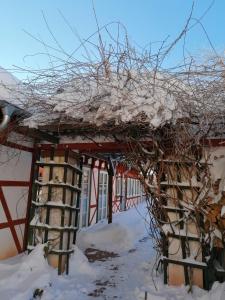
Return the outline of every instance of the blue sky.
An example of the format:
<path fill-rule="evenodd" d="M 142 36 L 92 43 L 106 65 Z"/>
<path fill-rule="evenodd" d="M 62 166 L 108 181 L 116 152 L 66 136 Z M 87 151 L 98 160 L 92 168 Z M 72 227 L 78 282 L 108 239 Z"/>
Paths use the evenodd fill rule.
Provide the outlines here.
<path fill-rule="evenodd" d="M 64 47 L 66 51 L 70 52 L 78 46 L 79 42 L 69 29 L 59 12 L 61 11 L 69 23 L 79 34 L 84 39 L 96 30 L 96 25 L 91 0 L 1 0 L 0 23 L 0 39 L 1 43 L 0 54 L 0 65 L 5 68 L 11 69 L 13 65 L 22 66 L 27 65 L 36 68 L 36 67 L 45 66 L 46 62 L 42 55 L 27 56 L 47 51 L 42 46 L 23 31 L 26 31 L 56 48 L 56 46 L 47 28 L 43 18 L 42 11 L 43 11 L 49 26 L 60 44 Z M 94 4 L 100 26 L 112 21 L 120 21 L 126 26 L 130 39 L 139 45 L 144 46 L 150 42 L 162 40 L 169 36 L 171 41 L 177 36 L 182 29 L 190 12 L 193 0 L 95 0 Z M 224 51 L 225 33 L 225 0 L 215 0 L 213 6 L 202 20 L 204 26 L 211 41 L 218 52 Z M 210 46 L 200 24 L 190 31 L 186 41 L 187 50 L 196 55 L 207 52 Z M 197 0 L 194 7 L 193 18 L 199 18 L 213 1 L 209 0 Z M 182 55 L 181 47 L 178 46 L 171 58 L 172 63 L 178 61 Z"/>

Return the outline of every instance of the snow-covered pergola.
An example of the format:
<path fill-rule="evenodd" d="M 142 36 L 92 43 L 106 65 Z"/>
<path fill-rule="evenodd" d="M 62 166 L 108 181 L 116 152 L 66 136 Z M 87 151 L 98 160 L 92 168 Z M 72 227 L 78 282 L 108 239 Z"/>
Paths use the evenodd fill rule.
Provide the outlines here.
<path fill-rule="evenodd" d="M 148 206 L 152 222 L 150 227 L 164 266 L 165 282 L 172 284 L 195 284 L 207 287 L 208 281 L 203 278 L 211 267 L 207 263 L 206 258 L 210 252 L 212 261 L 221 264 L 220 268 L 216 268 L 216 276 L 224 278 L 224 260 L 214 256 L 214 248 L 224 248 L 224 205 L 223 201 L 224 177 L 223 170 L 218 171 L 219 166 L 224 166 L 224 115 L 223 64 L 217 59 L 205 65 L 184 66 L 177 70 L 163 70 L 153 58 L 139 57 L 135 51 L 129 49 L 126 51 L 100 52 L 101 61 L 97 62 L 73 62 L 62 69 L 37 74 L 37 78 L 26 86 L 26 101 L 25 106 L 32 115 L 21 122 L 18 131 L 31 135 L 38 132 L 54 139 L 57 145 L 53 147 L 51 142 L 41 142 L 41 148 L 48 152 L 53 148 L 58 151 L 74 150 L 88 152 L 105 158 L 113 155 L 119 159 L 123 158 L 142 175 L 142 182 L 148 195 Z M 217 211 L 216 216 L 210 214 L 213 210 Z M 207 253 L 202 252 L 207 248 Z"/>

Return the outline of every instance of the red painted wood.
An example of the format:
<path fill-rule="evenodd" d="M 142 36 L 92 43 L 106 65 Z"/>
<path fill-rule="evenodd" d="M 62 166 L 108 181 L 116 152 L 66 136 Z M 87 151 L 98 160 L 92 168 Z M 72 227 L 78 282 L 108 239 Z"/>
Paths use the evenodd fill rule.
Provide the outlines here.
<path fill-rule="evenodd" d="M 128 209 L 140 203 L 141 201 L 141 196 L 137 196 L 133 197 L 130 197 L 126 199 L 126 209 Z"/>
<path fill-rule="evenodd" d="M 13 224 L 13 226 L 24 224 L 25 224 L 26 220 L 25 218 L 21 219 L 13 220 L 12 221 L 11 223 Z M 3 222 L 5 223 L 0 223 L 0 229 L 2 229 L 10 227 L 10 224 L 7 222 Z"/>
<path fill-rule="evenodd" d="M 91 169 L 95 170 L 93 169 L 98 169 L 100 167 L 96 166 L 92 166 L 94 167 Z"/>
<path fill-rule="evenodd" d="M 112 152 L 110 153 L 117 152 L 122 152 L 127 151 L 131 148 L 130 147 L 128 143 L 109 142 L 105 142 L 97 143 L 90 142 L 86 143 L 71 143 L 59 144 L 56 146 L 56 150 L 72 149 L 87 153 L 97 153 Z M 51 149 L 52 145 L 50 144 L 41 144 L 40 146 L 42 150 L 47 150 Z M 146 141 L 143 143 L 150 145 L 152 145 L 152 141 Z"/>
<path fill-rule="evenodd" d="M 98 205 L 94 204 L 89 206 L 90 208 L 94 208 Z"/>
<path fill-rule="evenodd" d="M 28 186 L 30 185 L 30 181 L 16 181 L 4 180 L 0 180 L 0 186 L 6 186 L 15 187 Z"/>
<path fill-rule="evenodd" d="M 56 150 L 63 150 L 68 148 L 73 150 L 74 149 L 81 151 L 79 152 L 92 153 L 98 153 L 111 152 L 109 153 L 118 152 L 123 152 L 130 151 L 132 144 L 131 146 L 127 143 L 109 142 L 93 143 L 87 142 L 89 143 L 69 143 L 61 144 L 57 145 Z M 218 146 L 225 146 L 225 139 L 205 139 L 207 140 L 202 140 L 202 144 L 205 145 L 217 147 Z M 53 144 L 41 144 L 40 146 L 43 150 L 47 150 L 51 149 L 52 145 Z M 148 141 L 143 141 L 146 145 L 150 146 L 152 145 L 152 141 L 150 140 Z"/>
<path fill-rule="evenodd" d="M 5 213 L 9 227 L 11 231 L 13 237 L 17 250 L 19 253 L 22 252 L 22 249 L 18 238 L 17 235 L 16 231 L 14 227 L 13 220 L 12 220 L 10 212 L 5 198 L 4 195 L 2 188 L 0 186 L 0 197 L 1 203 L 3 207 L 3 209 Z"/>
<path fill-rule="evenodd" d="M 93 180 L 94 190 L 95 200 L 97 204 L 97 192 L 95 179 L 94 172 L 92 172 L 93 178 L 92 176 Z"/>
<path fill-rule="evenodd" d="M 97 211 L 97 208 L 96 208 L 92 217 L 89 223 L 89 226 L 91 224 L 93 220 L 95 215 L 96 215 Z"/>
<path fill-rule="evenodd" d="M 225 147 L 225 139 L 217 138 L 215 139 L 205 139 L 201 141 L 203 145 L 211 147 Z"/>
<path fill-rule="evenodd" d="M 90 220 L 89 221 L 89 225 L 91 224 L 94 218 L 97 213 L 98 201 L 98 191 L 96 185 L 95 177 L 95 173 L 93 171 L 92 173 L 92 180 L 94 187 L 94 188 L 95 204 L 90 205 L 92 204 L 90 204 L 89 209 L 90 211 L 90 208 L 95 208 L 95 210 Z M 98 181 L 99 179 L 99 170 L 100 170 L 98 167 Z"/>
<path fill-rule="evenodd" d="M 118 200 L 119 199 L 113 201 L 113 213 L 116 213 L 120 211 L 120 199 Z"/>
<path fill-rule="evenodd" d="M 120 198 L 119 200 L 117 195 L 116 198 L 113 202 L 114 203 L 120 202 Z"/>

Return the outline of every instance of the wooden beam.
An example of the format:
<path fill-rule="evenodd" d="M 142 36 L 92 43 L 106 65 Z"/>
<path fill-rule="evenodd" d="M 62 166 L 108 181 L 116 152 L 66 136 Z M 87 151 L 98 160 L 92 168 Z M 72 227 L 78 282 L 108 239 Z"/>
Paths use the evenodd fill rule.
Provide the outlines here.
<path fill-rule="evenodd" d="M 206 269 L 207 268 L 207 264 L 203 262 L 202 263 L 197 261 L 195 262 L 197 263 L 193 262 L 189 262 L 187 259 L 187 261 L 184 259 L 179 260 L 171 259 L 166 257 L 165 256 L 162 260 L 166 262 L 167 263 L 169 263 L 177 265 L 186 266 L 192 268 L 202 269 Z"/>
<path fill-rule="evenodd" d="M 57 145 L 55 149 L 58 150 L 64 150 L 68 148 L 72 150 L 78 150 L 86 155 L 93 153 L 97 157 L 95 158 L 100 159 L 99 153 L 119 153 L 130 152 L 128 143 L 108 142 L 103 142 L 105 141 L 101 142 L 96 143 L 92 142 L 68 143 L 61 143 Z M 52 145 L 50 144 L 41 144 L 40 146 L 42 150 L 47 150 L 51 149 Z M 142 142 L 150 146 L 152 145 L 152 141 L 149 140 L 149 141 Z M 101 158 L 105 160 L 105 156 Z"/>

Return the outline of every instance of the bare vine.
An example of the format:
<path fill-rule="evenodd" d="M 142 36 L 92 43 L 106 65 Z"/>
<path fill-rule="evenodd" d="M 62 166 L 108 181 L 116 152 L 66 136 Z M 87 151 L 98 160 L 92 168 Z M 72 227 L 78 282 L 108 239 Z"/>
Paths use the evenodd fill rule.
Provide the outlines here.
<path fill-rule="evenodd" d="M 192 16 L 193 8 L 183 30 L 172 43 L 163 40 L 157 52 L 138 49 L 130 43 L 125 27 L 120 23 L 110 23 L 101 27 L 96 16 L 97 32 L 84 40 L 80 39 L 80 46 L 71 53 L 67 53 L 58 42 L 44 17 L 47 28 L 56 43 L 54 47 L 32 36 L 48 50 L 45 54 L 51 62 L 50 67 L 43 70 L 18 69 L 32 75 L 26 83 L 26 101 L 24 105 L 33 115 L 24 121 L 23 126 L 34 127 L 51 132 L 59 136 L 68 135 L 72 137 L 77 135 L 90 136 L 93 141 L 100 134 L 127 144 L 127 149 L 124 154 L 126 161 L 138 171 L 147 195 L 147 204 L 150 217 L 150 235 L 155 240 L 157 248 L 161 254 L 166 249 L 161 235 L 196 235 L 203 241 L 199 248 L 206 244 L 210 249 L 214 244 L 224 247 L 225 220 L 222 213 L 225 202 L 223 184 L 225 174 L 215 177 L 214 165 L 215 158 L 213 142 L 216 138 L 224 138 L 224 105 L 225 93 L 224 86 L 225 70 L 224 57 L 219 56 L 214 52 L 204 59 L 196 59 L 192 56 L 185 56 L 182 63 L 166 68 L 163 62 L 178 43 L 183 42 L 192 27 L 198 25 L 202 20 L 193 20 Z M 79 59 L 79 51 L 83 51 L 84 59 Z M 224 158 L 220 153 L 221 164 L 225 163 Z M 72 27 L 62 15 L 73 34 Z M 199 255 L 200 248 L 195 254 L 195 260 Z M 168 207 L 176 214 L 168 213 Z M 187 253 L 191 254 L 191 250 L 187 248 Z M 191 225 L 195 230 L 190 232 Z"/>

